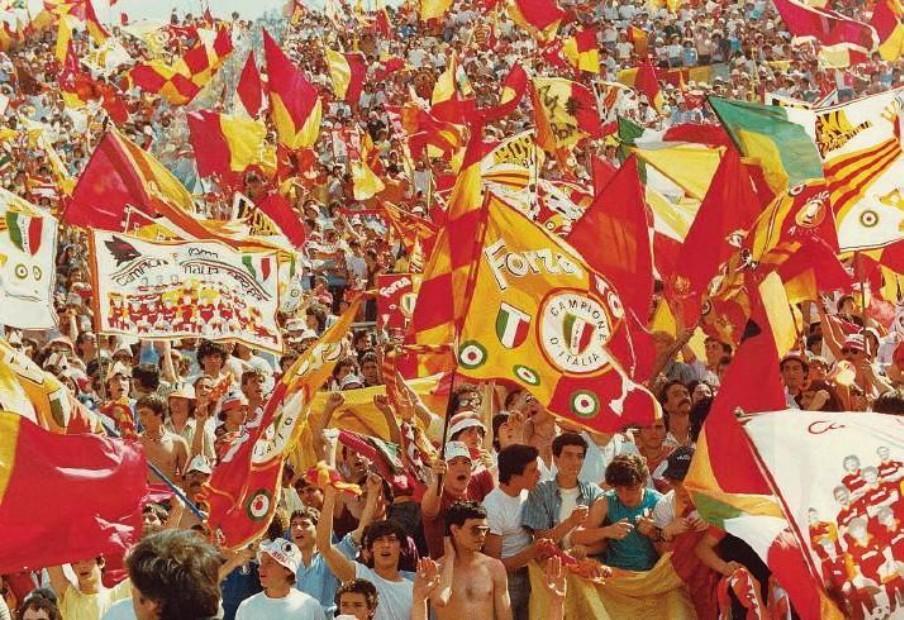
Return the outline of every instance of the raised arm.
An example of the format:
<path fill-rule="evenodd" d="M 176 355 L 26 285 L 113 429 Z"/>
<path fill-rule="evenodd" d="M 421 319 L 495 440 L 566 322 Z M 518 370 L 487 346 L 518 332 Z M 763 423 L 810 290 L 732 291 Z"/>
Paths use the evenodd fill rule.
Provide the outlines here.
<path fill-rule="evenodd" d="M 364 532 L 371 522 L 372 522 L 379 496 L 383 492 L 382 479 L 378 474 L 370 473 L 366 481 L 366 496 L 365 505 L 362 510 L 358 525 L 351 535 L 356 544 L 360 546 L 362 542 Z"/>
<path fill-rule="evenodd" d="M 333 521 L 337 490 L 331 486 L 327 486 L 324 492 L 324 502 L 316 530 L 316 541 L 317 549 L 322 555 L 331 571 L 341 583 L 355 578 L 356 570 L 354 562 L 348 559 L 337 549 L 332 545 Z"/>
<path fill-rule="evenodd" d="M 386 395 L 378 394 L 373 396 L 373 403 L 382 414 L 387 424 L 391 442 L 395 443 L 400 446 L 402 445 L 401 430 L 392 406 L 389 401 Z"/>
<path fill-rule="evenodd" d="M 443 480 L 448 468 L 447 463 L 438 456 L 431 465 L 433 476 L 422 499 L 421 506 L 422 518 L 433 519 L 440 513 L 443 486 Z"/>
<path fill-rule="evenodd" d="M 47 567 L 47 569 L 51 585 L 59 600 L 61 600 L 68 589 L 73 586 L 69 580 L 65 575 L 62 566 Z"/>

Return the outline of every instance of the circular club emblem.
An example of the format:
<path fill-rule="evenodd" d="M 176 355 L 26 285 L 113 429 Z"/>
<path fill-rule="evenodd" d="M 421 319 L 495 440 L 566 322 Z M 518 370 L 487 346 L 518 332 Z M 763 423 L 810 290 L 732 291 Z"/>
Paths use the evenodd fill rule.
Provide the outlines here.
<path fill-rule="evenodd" d="M 253 520 L 260 520 L 266 517 L 269 513 L 272 502 L 272 496 L 266 489 L 259 489 L 254 495 L 246 504 L 246 511 L 249 517 Z"/>
<path fill-rule="evenodd" d="M 875 227 L 879 223 L 879 218 L 876 212 L 868 209 L 862 212 L 859 218 L 860 222 L 864 227 L 871 228 Z"/>
<path fill-rule="evenodd" d="M 610 359 L 605 349 L 612 333 L 612 323 L 609 313 L 603 303 L 583 292 L 571 290 L 558 290 L 549 294 L 541 305 L 539 330 L 541 349 L 549 362 L 563 372 L 580 375 L 589 374 L 597 371 L 609 363 Z"/>
<path fill-rule="evenodd" d="M 473 340 L 462 344 L 459 353 L 459 362 L 465 369 L 474 369 L 484 364 L 487 359 L 487 353 L 485 347 Z"/>
<path fill-rule="evenodd" d="M 514 365 L 513 370 L 514 374 L 519 380 L 532 386 L 536 386 L 540 384 L 540 378 L 536 371 L 524 365 Z"/>
<path fill-rule="evenodd" d="M 600 405 L 598 397 L 592 392 L 585 390 L 578 390 L 571 395 L 570 406 L 572 413 L 577 416 L 587 418 L 593 417 L 600 411 Z"/>

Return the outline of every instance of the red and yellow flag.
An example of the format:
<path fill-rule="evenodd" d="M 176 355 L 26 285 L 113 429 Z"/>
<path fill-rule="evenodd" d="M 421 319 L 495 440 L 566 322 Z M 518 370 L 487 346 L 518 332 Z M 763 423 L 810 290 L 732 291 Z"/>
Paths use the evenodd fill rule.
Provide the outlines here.
<path fill-rule="evenodd" d="M 204 110 L 190 113 L 187 117 L 191 142 L 195 155 L 198 171 L 201 176 L 217 175 L 225 182 L 236 182 L 248 168 L 255 166 L 270 177 L 275 173 L 276 161 L 275 148 L 267 144 L 266 138 L 267 132 L 265 125 L 261 121 Z"/>
<path fill-rule="evenodd" d="M 476 108 L 475 94 L 467 75 L 457 59 L 457 55 L 453 53 L 444 72 L 438 78 L 434 86 L 431 98 L 431 114 L 439 120 L 458 124 L 466 124 Z"/>
<path fill-rule="evenodd" d="M 147 492 L 147 467 L 143 449 L 135 443 L 88 434 L 59 435 L 42 428 L 17 413 L 0 410 L 0 527 L 7 532 L 16 532 L 0 538 L 0 571 L 7 573 L 61 564 L 77 558 L 92 558 L 102 553 L 122 553 L 141 536 L 143 500 Z M 53 501 L 53 509 L 48 510 L 48 500 Z"/>
<path fill-rule="evenodd" d="M 279 143 L 290 149 L 310 148 L 315 144 L 319 135 L 322 112 L 322 105 L 316 89 L 299 69 L 292 63 L 265 29 L 263 35 L 268 78 L 271 117 L 276 128 Z"/>
<path fill-rule="evenodd" d="M 508 13 L 514 22 L 531 34 L 534 38 L 543 43 L 549 43 L 555 39 L 559 27 L 566 14 L 555 0 L 510 0 L 507 6 Z"/>
<path fill-rule="evenodd" d="M 425 22 L 434 19 L 442 19 L 445 14 L 452 5 L 452 0 L 420 0 L 419 5 L 419 12 L 420 20 Z"/>
<path fill-rule="evenodd" d="M 351 105 L 356 105 L 362 92 L 366 73 L 366 60 L 363 54 L 359 52 L 347 53 L 342 53 L 326 48 L 325 54 L 333 89 L 336 97 L 343 100 Z"/>
<path fill-rule="evenodd" d="M 365 132 L 361 142 L 361 150 L 358 159 L 351 162 L 351 172 L 353 184 L 353 193 L 355 200 L 363 201 L 368 200 L 381 192 L 385 189 L 385 185 L 380 178 L 371 168 L 368 161 L 374 146 L 369 134 Z"/>
<path fill-rule="evenodd" d="M 445 226 L 440 232 L 424 272 L 416 306 L 417 310 L 412 319 L 412 330 L 415 343 L 421 345 L 445 345 L 454 341 L 455 334 L 465 314 L 468 284 L 479 247 L 480 232 L 484 222 L 485 212 L 482 202 L 482 184 L 480 167 L 482 146 L 482 126 L 478 125 L 471 128 L 472 133 L 462 166 L 449 200 Z"/>
<path fill-rule="evenodd" d="M 904 53 L 904 25 L 901 20 L 904 16 L 901 0 L 879 0 L 874 6 L 873 14 L 870 24 L 875 30 L 879 38 L 878 50 L 882 58 L 887 61 L 897 61 Z"/>
<path fill-rule="evenodd" d="M 263 87 L 253 51 L 250 51 L 236 87 L 236 94 L 238 99 L 248 116 L 256 118 L 260 112 L 263 106 Z"/>
<path fill-rule="evenodd" d="M 599 74 L 600 63 L 596 29 L 588 28 L 579 31 L 572 36 L 567 38 L 563 44 L 562 49 L 562 53 L 568 60 L 572 66 L 581 71 Z"/>
<path fill-rule="evenodd" d="M 657 112 L 661 112 L 664 101 L 660 87 L 656 71 L 651 62 L 647 57 L 638 67 L 634 85 L 635 89 L 641 94 L 645 96 L 648 102 Z"/>
<path fill-rule="evenodd" d="M 131 81 L 141 89 L 161 95 L 172 105 L 184 105 L 192 101 L 202 88 L 208 84 L 216 72 L 233 49 L 231 35 L 228 29 L 222 26 L 218 30 L 216 38 L 211 47 L 200 41 L 182 57 L 172 65 L 160 60 L 156 60 L 136 65 L 129 73 Z"/>
<path fill-rule="evenodd" d="M 202 497 L 209 505 L 209 524 L 224 546 L 235 550 L 261 535 L 267 528 L 278 503 L 283 461 L 299 442 L 308 443 L 312 441 L 305 418 L 315 394 L 331 376 L 334 366 L 344 355 L 343 341 L 360 308 L 361 298 L 357 298 L 339 319 L 280 379 L 266 405 L 259 425 L 243 431 L 220 461 L 202 492 Z M 309 463 L 296 470 L 303 471 L 314 464 Z"/>
<path fill-rule="evenodd" d="M 562 163 L 573 147 L 585 137 L 600 137 L 602 133 L 596 100 L 592 92 L 581 84 L 563 78 L 553 77 L 533 77 L 531 90 L 538 145 L 546 151 L 555 155 Z"/>
<path fill-rule="evenodd" d="M 631 424 L 647 425 L 660 414 L 656 398 L 629 378 L 634 366 L 634 356 L 620 297 L 604 276 L 591 270 L 573 249 L 488 192 L 486 203 L 487 219 L 475 275 L 470 307 L 465 315 L 458 348 L 458 373 L 476 380 L 506 380 L 527 389 L 554 414 L 594 431 L 615 432 Z"/>
<path fill-rule="evenodd" d="M 480 115 L 484 123 L 494 122 L 502 119 L 514 112 L 527 90 L 529 78 L 526 72 L 519 63 L 515 63 L 503 83 L 498 105 L 488 109 L 480 110 Z"/>

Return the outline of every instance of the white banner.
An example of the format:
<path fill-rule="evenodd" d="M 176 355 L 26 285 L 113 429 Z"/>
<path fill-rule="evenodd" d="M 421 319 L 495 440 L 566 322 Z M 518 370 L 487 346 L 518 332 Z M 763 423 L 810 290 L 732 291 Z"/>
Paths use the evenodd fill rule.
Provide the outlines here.
<path fill-rule="evenodd" d="M 274 351 L 282 350 L 282 341 L 275 317 L 279 306 L 277 257 L 275 252 L 243 252 L 213 241 L 154 242 L 118 233 L 92 231 L 92 259 L 95 282 L 95 309 L 98 332 L 109 334 L 122 334 L 144 338 L 203 338 L 211 340 L 237 339 L 251 346 Z"/>
<path fill-rule="evenodd" d="M 821 577 L 827 591 L 849 604 L 846 617 L 885 618 L 903 610 L 894 598 L 904 601 L 904 488 L 904 417 L 871 413 L 824 413 L 793 410 L 753 415 L 745 424 L 744 428 L 781 496 L 814 572 Z"/>
<path fill-rule="evenodd" d="M 58 224 L 53 217 L 8 191 L 0 189 L 0 274 L 0 324 L 26 329 L 49 329 L 57 327 L 57 317 L 54 309 L 52 292 L 55 281 L 55 264 Z"/>

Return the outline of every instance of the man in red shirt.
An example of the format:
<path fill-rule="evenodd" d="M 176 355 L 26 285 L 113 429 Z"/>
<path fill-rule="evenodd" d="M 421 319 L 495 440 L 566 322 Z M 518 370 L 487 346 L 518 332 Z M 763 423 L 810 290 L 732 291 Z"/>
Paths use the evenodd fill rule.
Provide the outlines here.
<path fill-rule="evenodd" d="M 842 484 L 857 498 L 861 489 L 865 484 L 860 467 L 860 462 L 858 457 L 854 455 L 849 455 L 843 459 L 843 467 L 847 473 L 842 479 Z"/>
<path fill-rule="evenodd" d="M 852 502 L 850 492 L 846 486 L 836 486 L 833 492 L 834 497 L 841 507 L 835 518 L 841 534 L 845 535 L 852 519 L 859 516 L 866 516 L 866 512 L 859 500 Z"/>
<path fill-rule="evenodd" d="M 421 510 L 424 533 L 431 558 L 438 559 L 444 554 L 443 540 L 445 511 L 456 501 L 469 500 L 481 502 L 493 487 L 491 476 L 488 489 L 483 479 L 473 475 L 474 464 L 469 449 L 463 442 L 451 441 L 446 444 L 444 460 L 437 459 L 432 465 L 433 477 L 422 499 Z"/>

